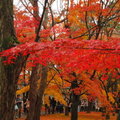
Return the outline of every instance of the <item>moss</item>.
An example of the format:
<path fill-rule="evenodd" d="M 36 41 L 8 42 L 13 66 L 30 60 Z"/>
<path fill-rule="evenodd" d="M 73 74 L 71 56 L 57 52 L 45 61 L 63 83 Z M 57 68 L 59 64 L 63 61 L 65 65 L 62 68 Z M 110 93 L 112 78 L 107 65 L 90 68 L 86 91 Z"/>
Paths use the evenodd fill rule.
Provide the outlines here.
<path fill-rule="evenodd" d="M 2 43 L 1 47 L 5 50 L 12 47 L 16 46 L 16 44 L 20 43 L 13 37 L 9 37 L 5 38 L 2 42 Z"/>

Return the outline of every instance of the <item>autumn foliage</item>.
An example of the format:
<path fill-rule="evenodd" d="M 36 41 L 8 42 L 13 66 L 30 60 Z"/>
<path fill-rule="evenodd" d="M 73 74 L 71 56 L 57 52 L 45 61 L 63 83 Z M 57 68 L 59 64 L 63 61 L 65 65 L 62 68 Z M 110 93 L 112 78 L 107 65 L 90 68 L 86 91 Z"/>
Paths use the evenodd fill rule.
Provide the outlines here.
<path fill-rule="evenodd" d="M 70 88 L 74 81 L 78 82 L 77 83 L 77 87 L 69 89 L 66 94 L 70 95 L 71 92 L 80 97 L 85 94 L 89 101 L 95 100 L 97 98 L 102 102 L 102 106 L 107 107 L 108 111 L 113 111 L 111 103 L 115 102 L 116 93 L 109 92 L 114 88 L 107 86 L 109 81 L 115 82 L 115 81 L 120 79 L 120 38 L 116 38 L 112 37 L 114 32 L 119 25 L 120 17 L 119 19 L 120 1 L 118 0 L 112 2 L 108 0 L 104 1 L 96 0 L 81 0 L 76 3 L 74 0 L 70 0 L 70 4 L 67 0 L 63 0 L 64 8 L 60 15 L 51 10 L 49 5 L 49 11 L 47 7 L 46 10 L 48 13 L 45 17 L 47 18 L 42 21 L 42 29 L 36 33 L 36 30 L 40 24 L 39 22 L 42 18 L 42 16 L 38 19 L 30 12 L 36 8 L 30 6 L 26 6 L 28 11 L 17 10 L 15 7 L 15 19 L 14 21 L 16 33 L 19 43 L 20 44 L 15 46 L 0 53 L 0 56 L 4 58 L 4 64 L 6 65 L 15 63 L 18 56 L 27 56 L 28 58 L 26 62 L 27 70 L 36 67 L 36 65 L 41 64 L 44 66 L 48 66 L 49 69 L 47 78 L 49 83 L 45 92 L 45 94 L 54 93 L 54 96 L 57 96 L 57 100 L 61 100 L 66 106 L 66 102 L 61 96 L 63 96 L 62 92 L 66 87 Z M 39 36 L 39 41 L 35 42 L 36 37 Z M 50 73 L 50 68 L 52 69 L 53 74 Z M 64 85 L 62 85 L 62 80 L 64 81 Z M 54 79 L 54 82 L 50 79 Z M 30 88 L 27 86 L 27 90 Z M 57 71 L 55 74 L 55 70 Z M 55 79 L 57 82 L 56 84 Z"/>

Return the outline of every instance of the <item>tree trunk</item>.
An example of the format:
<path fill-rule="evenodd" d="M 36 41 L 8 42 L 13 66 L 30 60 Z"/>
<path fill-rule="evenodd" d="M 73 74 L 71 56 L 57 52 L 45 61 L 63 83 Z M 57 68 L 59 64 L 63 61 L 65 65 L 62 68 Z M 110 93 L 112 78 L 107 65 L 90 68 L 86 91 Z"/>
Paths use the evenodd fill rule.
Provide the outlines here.
<path fill-rule="evenodd" d="M 69 116 L 69 107 L 67 106 L 65 106 L 65 116 Z"/>
<path fill-rule="evenodd" d="M 30 90 L 29 94 L 30 102 L 30 107 L 29 112 L 27 118 L 27 120 L 39 120 L 40 118 L 41 109 L 42 105 L 42 100 L 44 92 L 46 87 L 47 75 L 47 67 L 40 65 L 37 64 L 36 67 L 33 68 L 32 73 L 30 80 Z M 38 4 L 38 0 L 30 0 L 31 3 L 34 8 L 33 15 L 33 16 L 36 20 L 37 22 L 40 21 L 39 10 Z M 38 28 L 37 26 L 35 29 L 36 34 L 37 34 Z M 40 42 L 40 38 L 39 40 L 36 42 Z"/>
<path fill-rule="evenodd" d="M 9 120 L 13 120 L 14 118 L 14 111 L 15 97 L 16 95 L 17 81 L 22 68 L 22 65 L 25 63 L 23 62 L 27 60 L 25 59 L 21 60 L 20 58 L 19 60 L 17 59 L 16 63 L 11 65 L 4 66 L 2 63 L 2 61 L 0 61 L 0 75 L 1 87 L 1 91 L 0 96 L 1 94 L 0 102 L 1 100 L 0 108 L 1 118 L 0 120 L 8 120 L 9 117 Z"/>
<path fill-rule="evenodd" d="M 12 74 L 13 71 L 14 73 L 14 71 L 11 67 L 7 68 L 10 70 L 6 70 L 3 64 L 2 63 L 2 59 L 0 62 L 0 75 L 1 87 L 1 91 L 0 93 L 1 97 L 0 102 L 1 100 L 0 105 L 0 116 L 1 114 L 0 118 L 1 118 L 0 120 L 8 120 L 9 117 L 9 120 L 13 120 L 14 116 L 14 108 L 15 92 L 16 88 L 15 83 L 16 82 Z"/>
<path fill-rule="evenodd" d="M 117 116 L 117 120 L 120 120 L 120 111 L 119 109 Z"/>
<path fill-rule="evenodd" d="M 18 78 L 22 68 L 23 64 L 26 59 L 26 57 L 21 57 L 19 56 L 16 60 L 14 64 L 8 65 L 4 65 L 3 62 L 6 59 L 4 58 L 0 58 L 0 120 L 13 120 L 14 118 L 14 104 L 16 91 L 17 83 Z M 8 49 L 16 45 L 18 42 L 16 38 L 14 30 L 13 17 L 13 0 L 1 0 L 0 3 L 0 52 L 4 50 Z"/>
<path fill-rule="evenodd" d="M 36 102 L 36 101 L 38 97 L 38 91 L 39 87 L 38 89 L 39 85 L 38 87 L 38 82 L 40 82 L 40 68 L 39 70 L 40 66 L 41 65 L 36 65 L 36 66 L 32 68 L 32 73 L 30 79 L 30 89 L 29 94 L 30 106 L 27 118 L 27 120 L 33 120 L 34 117 L 36 104 L 39 104 L 37 103 Z M 38 105 L 37 107 L 39 107 Z"/>
<path fill-rule="evenodd" d="M 71 108 L 72 106 L 71 113 L 71 120 L 78 120 L 78 103 L 77 102 L 79 99 L 78 95 L 73 94 L 73 99 L 72 104 Z"/>
<path fill-rule="evenodd" d="M 42 101 L 44 93 L 46 87 L 47 79 L 47 74 L 48 70 L 47 66 L 42 66 L 41 74 L 41 78 L 39 92 L 39 96 L 37 100 L 38 104 L 39 102 L 39 107 L 36 107 L 36 114 L 34 116 L 34 120 L 40 120 L 40 117 L 42 105 Z"/>
<path fill-rule="evenodd" d="M 76 95 L 73 91 L 72 95 L 72 99 L 71 103 L 72 101 L 71 110 L 71 120 L 78 120 L 78 107 L 79 99 L 79 95 Z M 78 87 L 77 80 L 74 80 L 71 84 L 71 88 L 74 89 Z"/>
<path fill-rule="evenodd" d="M 30 102 L 30 107 L 29 112 L 27 118 L 27 120 L 38 120 L 40 119 L 40 115 L 41 111 L 40 112 L 42 105 L 42 100 L 44 92 L 46 87 L 47 75 L 47 68 L 46 66 L 38 65 L 37 66 L 33 68 L 32 73 L 30 80 L 30 90 L 29 94 L 30 92 L 29 96 Z"/>

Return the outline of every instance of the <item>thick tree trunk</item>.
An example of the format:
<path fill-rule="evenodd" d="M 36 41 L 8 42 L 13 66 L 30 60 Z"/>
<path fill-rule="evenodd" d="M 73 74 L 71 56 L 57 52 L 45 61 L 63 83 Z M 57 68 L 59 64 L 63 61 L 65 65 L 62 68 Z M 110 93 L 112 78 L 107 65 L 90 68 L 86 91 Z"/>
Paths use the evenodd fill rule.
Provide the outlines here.
<path fill-rule="evenodd" d="M 39 85 L 38 87 L 38 82 L 40 82 L 40 65 L 36 65 L 38 66 L 33 67 L 31 76 L 30 81 L 30 88 L 29 95 L 30 105 L 29 112 L 27 118 L 27 120 L 33 120 L 35 112 L 36 102 L 36 101 L 38 97 L 38 91 L 39 87 L 38 89 Z"/>
<path fill-rule="evenodd" d="M 31 77 L 30 82 L 30 90 L 29 94 L 30 102 L 30 108 L 27 118 L 27 120 L 40 120 L 41 109 L 42 105 L 42 100 L 44 92 L 46 87 L 47 77 L 47 67 L 41 65 L 37 65 L 37 66 L 33 68 Z M 34 8 L 34 13 L 33 11 L 34 18 L 37 20 L 35 21 L 39 21 L 40 20 L 39 13 L 38 0 L 30 0 L 30 1 Z M 37 35 L 38 28 L 37 26 L 35 30 L 35 31 Z M 37 42 L 40 42 L 40 39 L 37 39 Z"/>
<path fill-rule="evenodd" d="M 34 120 L 40 120 L 40 117 L 42 105 L 42 101 L 44 93 L 46 87 L 47 79 L 47 74 L 48 70 L 47 66 L 42 66 L 41 77 L 40 86 L 39 91 L 38 95 L 39 93 L 39 96 L 37 100 L 37 102 L 40 104 L 38 105 L 40 106 L 36 107 L 36 111 L 35 109 L 36 113 L 34 116 Z"/>
<path fill-rule="evenodd" d="M 73 99 L 71 107 L 72 107 L 71 112 L 71 120 L 78 120 L 78 102 L 77 101 L 79 100 L 79 96 L 74 94 L 73 95 Z"/>
<path fill-rule="evenodd" d="M 71 112 L 71 120 L 78 120 L 78 107 L 79 99 L 79 95 L 76 95 L 73 91 L 72 95 L 72 99 Z M 78 87 L 77 80 L 74 80 L 71 84 L 71 88 L 74 89 Z"/>
<path fill-rule="evenodd" d="M 25 60 L 26 62 L 26 58 L 23 58 L 21 61 L 22 56 L 20 59 L 18 58 L 15 64 L 4 66 L 2 63 L 2 59 L 0 62 L 0 77 L 1 81 L 0 79 L 1 83 L 1 94 L 0 92 L 1 97 L 0 102 L 1 100 L 0 108 L 1 118 L 0 120 L 8 120 L 9 117 L 9 120 L 13 120 L 14 118 L 14 109 L 15 99 L 16 93 L 17 81 L 22 68 L 22 66 L 24 63 Z"/>
<path fill-rule="evenodd" d="M 13 120 L 14 118 L 14 104 L 16 91 L 17 83 L 18 78 L 25 60 L 26 60 L 27 57 L 18 57 L 15 62 L 14 64 L 8 65 L 4 65 L 3 62 L 6 59 L 4 58 L 0 58 L 0 120 Z M 0 0 L 0 52 L 4 50 L 8 49 L 16 45 L 18 42 L 16 38 L 14 30 L 13 17 L 13 0 Z"/>
<path fill-rule="evenodd" d="M 0 113 L 1 117 L 0 115 L 0 120 L 8 120 L 9 117 L 9 120 L 13 120 L 14 114 L 14 108 L 15 92 L 16 88 L 15 84 L 15 80 L 12 74 L 12 72 L 14 72 L 12 68 L 11 70 L 9 66 L 9 70 L 6 71 L 6 70 L 3 64 L 2 63 L 2 59 L 0 62 L 0 77 L 1 81 L 0 79 L 1 83 L 1 94 L 0 92 L 1 97 L 0 102 L 1 100 L 0 104 L 1 102 L 0 107 Z"/>
<path fill-rule="evenodd" d="M 37 66 L 33 68 L 31 77 L 30 82 L 30 93 L 29 91 L 30 95 L 29 93 L 30 104 L 30 108 L 27 118 L 27 120 L 38 120 L 40 119 L 40 115 L 41 111 L 40 112 L 42 105 L 42 100 L 44 92 L 46 87 L 47 75 L 47 67 L 41 65 L 37 65 Z"/>

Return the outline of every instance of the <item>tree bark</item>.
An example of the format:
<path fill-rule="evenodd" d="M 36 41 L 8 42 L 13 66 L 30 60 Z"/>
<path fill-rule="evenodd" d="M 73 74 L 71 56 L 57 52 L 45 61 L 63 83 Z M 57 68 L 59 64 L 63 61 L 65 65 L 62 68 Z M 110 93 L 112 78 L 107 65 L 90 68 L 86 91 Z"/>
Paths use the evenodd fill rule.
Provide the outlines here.
<path fill-rule="evenodd" d="M 36 104 L 39 104 L 37 103 L 36 102 L 36 101 L 38 97 L 38 91 L 39 87 L 38 89 L 39 85 L 38 87 L 38 82 L 40 82 L 40 69 L 37 68 L 40 68 L 40 65 L 38 65 L 32 68 L 32 73 L 30 79 L 30 88 L 29 95 L 30 105 L 29 112 L 27 118 L 27 120 L 33 120 L 34 117 Z M 38 105 L 37 107 L 39 107 Z"/>
<path fill-rule="evenodd" d="M 46 87 L 47 79 L 47 74 L 48 70 L 47 66 L 40 66 L 42 67 L 41 74 L 41 78 L 39 91 L 38 96 L 37 102 L 39 106 L 38 107 L 37 106 L 35 110 L 36 114 L 34 116 L 34 120 L 40 120 L 41 111 L 42 105 L 42 101 L 44 93 Z"/>
<path fill-rule="evenodd" d="M 30 90 L 29 94 L 30 102 L 30 108 L 27 118 L 27 120 L 40 120 L 41 109 L 42 105 L 42 100 L 44 92 L 46 87 L 47 79 L 47 65 L 46 67 L 38 64 L 37 63 L 36 67 L 33 68 L 32 73 L 30 80 Z M 40 19 L 39 13 L 38 0 L 30 0 L 32 4 L 32 5 L 35 9 L 33 13 L 34 16 L 37 21 L 41 20 Z M 39 27 L 36 27 L 35 31 L 36 33 L 36 35 L 39 29 Z M 36 42 L 40 42 L 40 36 L 39 38 Z M 40 24 L 42 25 L 41 22 Z"/>
<path fill-rule="evenodd" d="M 8 120 L 9 117 L 9 120 L 13 120 L 14 118 L 14 110 L 15 98 L 16 94 L 17 82 L 19 75 L 22 69 L 22 65 L 25 63 L 26 59 L 27 58 L 23 58 L 21 61 L 22 56 L 19 60 L 19 57 L 16 62 L 14 63 L 16 64 L 6 65 L 7 66 L 3 65 L 2 61 L 3 62 L 1 59 L 0 64 L 0 77 L 1 85 L 1 89 L 0 96 L 1 94 L 0 101 L 1 101 L 0 106 L 1 119 L 0 120 Z"/>
<path fill-rule="evenodd" d="M 27 120 L 40 120 L 40 116 L 41 110 L 40 112 L 42 105 L 42 100 L 44 92 L 46 87 L 47 75 L 47 68 L 46 66 L 38 65 L 37 66 L 33 68 L 32 73 L 30 80 L 30 90 L 29 94 L 30 92 L 29 96 L 30 102 L 30 107 L 29 112 L 27 118 Z"/>
<path fill-rule="evenodd" d="M 120 120 L 120 111 L 119 109 L 117 116 L 117 120 Z"/>
<path fill-rule="evenodd" d="M 67 106 L 65 106 L 65 116 L 69 116 L 69 107 Z"/>
<path fill-rule="evenodd" d="M 78 120 L 78 109 L 79 99 L 79 95 L 76 95 L 73 91 L 72 96 L 72 98 L 71 103 L 72 101 L 71 110 L 71 120 Z M 74 80 L 71 84 L 71 88 L 74 89 L 78 87 L 77 80 Z"/>
<path fill-rule="evenodd" d="M 4 58 L 0 58 L 0 120 L 13 120 L 14 118 L 14 105 L 16 92 L 17 82 L 18 78 L 25 60 L 26 60 L 26 57 L 19 56 L 14 62 L 13 64 L 9 65 L 4 65 L 3 62 L 6 59 Z M 8 49 L 15 46 L 17 43 L 18 45 L 17 37 L 16 39 L 15 33 L 13 21 L 13 0 L 1 0 L 0 3 L 0 52 L 4 50 Z"/>

